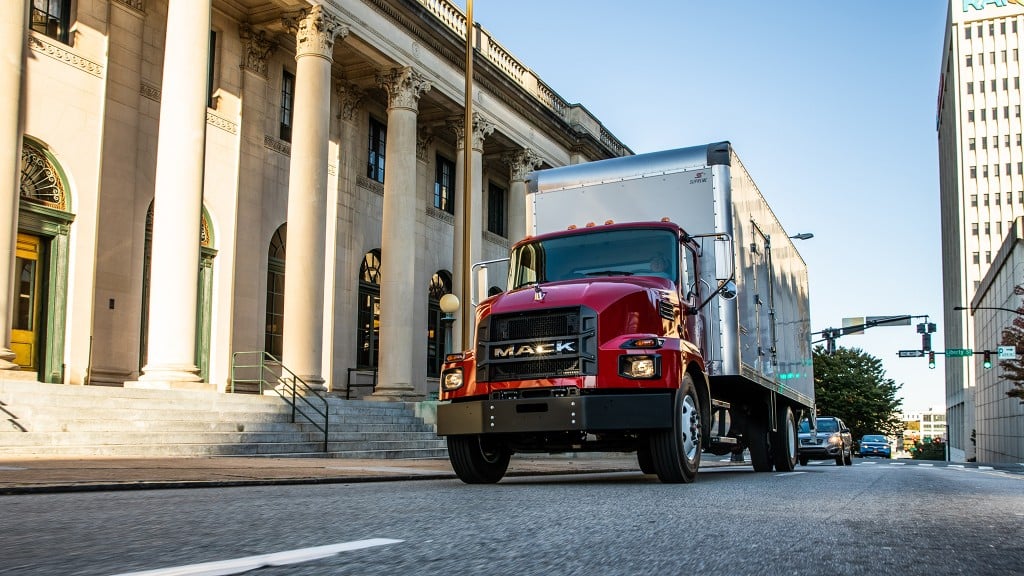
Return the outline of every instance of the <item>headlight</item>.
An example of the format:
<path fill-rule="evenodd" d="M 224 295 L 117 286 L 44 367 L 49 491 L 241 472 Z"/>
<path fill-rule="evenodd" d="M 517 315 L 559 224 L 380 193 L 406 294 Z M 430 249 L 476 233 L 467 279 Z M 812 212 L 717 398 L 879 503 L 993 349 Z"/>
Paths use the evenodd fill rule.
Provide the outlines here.
<path fill-rule="evenodd" d="M 462 387 L 463 383 L 463 373 L 462 368 L 457 368 L 443 372 L 441 383 L 442 389 L 445 391 L 452 391 Z"/>
<path fill-rule="evenodd" d="M 840 435 L 838 434 L 832 434 L 828 439 L 829 444 L 838 445 L 842 444 L 842 439 Z"/>
<path fill-rule="evenodd" d="M 649 379 L 658 377 L 660 374 L 660 356 L 654 355 L 624 355 L 620 357 L 620 375 L 628 378 L 641 379 Z"/>

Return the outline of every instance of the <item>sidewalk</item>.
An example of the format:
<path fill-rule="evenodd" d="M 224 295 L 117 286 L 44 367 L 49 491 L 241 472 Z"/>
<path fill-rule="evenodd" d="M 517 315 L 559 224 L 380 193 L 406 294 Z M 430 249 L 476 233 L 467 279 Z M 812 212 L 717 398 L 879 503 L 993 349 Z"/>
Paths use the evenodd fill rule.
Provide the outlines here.
<path fill-rule="evenodd" d="M 447 459 L 377 460 L 322 458 L 224 457 L 164 458 L 118 458 L 96 457 L 66 459 L 48 458 L 0 458 L 0 495 L 107 490 L 214 487 L 292 484 L 345 483 L 426 479 L 456 479 Z M 602 454 L 575 456 L 517 455 L 512 457 L 507 476 L 541 475 L 633 471 L 640 472 L 634 454 Z M 722 465 L 713 457 L 702 463 L 702 467 Z"/>

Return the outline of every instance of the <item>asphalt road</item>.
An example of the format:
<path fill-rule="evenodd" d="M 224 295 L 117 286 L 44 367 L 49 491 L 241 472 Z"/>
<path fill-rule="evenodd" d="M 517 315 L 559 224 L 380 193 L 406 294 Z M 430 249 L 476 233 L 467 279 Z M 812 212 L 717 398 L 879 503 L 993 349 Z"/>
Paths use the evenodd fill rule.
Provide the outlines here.
<path fill-rule="evenodd" d="M 150 574 L 360 575 L 647 574 L 873 574 L 1020 574 L 1024 565 L 1024 473 L 857 458 L 851 468 L 822 461 L 789 473 L 755 473 L 748 467 L 703 469 L 694 485 L 667 485 L 639 473 L 585 474 L 507 478 L 497 485 L 471 486 L 452 480 L 0 496 L 0 575 L 109 575 L 139 572 Z"/>

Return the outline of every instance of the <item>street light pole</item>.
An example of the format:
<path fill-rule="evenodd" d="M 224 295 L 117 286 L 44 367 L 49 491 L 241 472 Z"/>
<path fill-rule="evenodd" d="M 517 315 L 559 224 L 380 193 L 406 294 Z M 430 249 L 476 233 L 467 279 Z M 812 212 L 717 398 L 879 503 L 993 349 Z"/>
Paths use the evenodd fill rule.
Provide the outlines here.
<path fill-rule="evenodd" d="M 471 321 L 472 317 L 471 302 L 471 239 L 472 169 L 471 165 L 473 138 L 472 87 L 473 65 L 473 0 L 467 0 L 466 26 L 465 83 L 465 113 L 463 131 L 464 164 L 463 187 L 462 262 L 456 264 L 462 267 L 461 289 L 462 305 L 460 324 L 461 328 L 461 350 L 469 350 L 471 343 Z"/>
<path fill-rule="evenodd" d="M 961 306 L 954 306 L 953 309 L 955 311 L 967 311 L 973 314 L 974 311 L 979 310 L 1000 310 L 1009 312 L 1014 313 L 1020 315 L 1024 315 L 1024 311 L 1011 309 L 1002 307 L 991 307 L 981 306 L 972 308 Z"/>

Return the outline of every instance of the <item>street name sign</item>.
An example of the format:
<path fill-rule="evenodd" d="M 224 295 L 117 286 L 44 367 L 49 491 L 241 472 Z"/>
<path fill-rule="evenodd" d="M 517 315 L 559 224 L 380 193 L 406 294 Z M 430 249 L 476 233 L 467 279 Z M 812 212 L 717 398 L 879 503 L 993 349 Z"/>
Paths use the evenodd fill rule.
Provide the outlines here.
<path fill-rule="evenodd" d="M 946 349 L 945 354 L 948 357 L 965 357 L 974 355 L 972 349 L 953 348 L 951 349 Z"/>
<path fill-rule="evenodd" d="M 908 358 L 921 357 L 925 356 L 925 352 L 920 350 L 900 350 L 897 355 L 901 358 Z"/>

